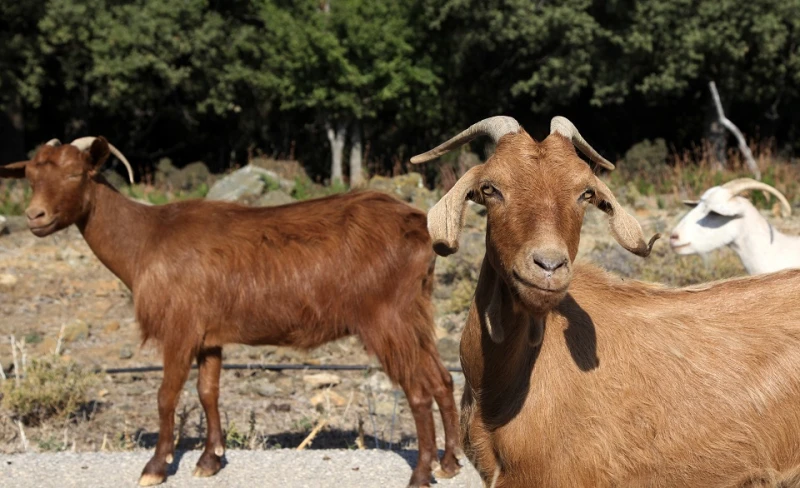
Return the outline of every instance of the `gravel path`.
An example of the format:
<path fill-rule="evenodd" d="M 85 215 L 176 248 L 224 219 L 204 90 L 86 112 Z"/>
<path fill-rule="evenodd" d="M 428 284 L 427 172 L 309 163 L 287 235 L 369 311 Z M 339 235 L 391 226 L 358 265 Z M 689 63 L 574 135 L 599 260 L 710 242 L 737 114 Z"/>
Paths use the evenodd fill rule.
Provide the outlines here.
<path fill-rule="evenodd" d="M 404 487 L 411 475 L 411 465 L 416 462 L 417 451 L 355 450 L 313 450 L 300 451 L 283 449 L 263 451 L 230 450 L 226 453 L 227 463 L 217 476 L 206 479 L 195 479 L 191 474 L 201 451 L 177 452 L 173 466 L 177 466 L 177 473 L 171 473 L 163 487 L 254 487 L 259 486 L 301 488 L 376 488 Z M 150 450 L 127 452 L 47 453 L 0 456 L 0 487 L 66 488 L 71 487 L 135 487 L 141 470 L 151 455 Z M 480 488 L 482 484 L 475 470 L 466 460 L 462 459 L 464 467 L 459 475 L 452 479 L 440 480 L 432 486 L 438 488 Z"/>

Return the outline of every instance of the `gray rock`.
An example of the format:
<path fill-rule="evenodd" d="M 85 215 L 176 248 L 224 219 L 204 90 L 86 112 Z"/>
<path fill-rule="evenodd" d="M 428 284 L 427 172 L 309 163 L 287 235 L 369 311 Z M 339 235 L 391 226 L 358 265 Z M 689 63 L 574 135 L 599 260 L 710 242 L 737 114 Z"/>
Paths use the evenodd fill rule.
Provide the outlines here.
<path fill-rule="evenodd" d="M 89 334 L 89 325 L 85 322 L 79 319 L 76 319 L 65 326 L 64 331 L 63 340 L 67 343 L 74 342 L 88 338 Z"/>
<path fill-rule="evenodd" d="M 255 157 L 249 163 L 275 173 L 282 179 L 293 182 L 297 180 L 310 180 L 304 168 L 298 161 L 292 160 L 278 160 L 262 157 Z"/>
<path fill-rule="evenodd" d="M 112 169 L 107 169 L 102 172 L 103 177 L 115 188 L 122 188 L 128 185 L 130 183 L 127 179 L 127 171 L 123 168 L 126 176 L 124 177 L 119 173 Z"/>
<path fill-rule="evenodd" d="M 206 198 L 210 200 L 239 201 L 260 196 L 265 190 L 275 190 L 280 189 L 288 193 L 293 190 L 295 183 L 281 178 L 274 172 L 252 165 L 247 165 L 220 179 L 211 187 Z"/>
<path fill-rule="evenodd" d="M 438 199 L 435 193 L 429 190 L 424 186 L 422 174 L 412 172 L 405 174 L 396 176 L 391 178 L 380 176 L 376 176 L 370 179 L 367 185 L 369 189 L 380 191 L 391 194 L 424 210 L 427 210 L 435 204 Z"/>
<path fill-rule="evenodd" d="M 264 177 L 268 172 L 260 168 L 248 165 L 220 179 L 212 186 L 205 199 L 211 200 L 238 201 L 245 197 L 251 197 L 260 195 L 263 191 L 265 187 Z"/>
<path fill-rule="evenodd" d="M 261 206 L 266 207 L 277 206 L 294 203 L 296 200 L 282 190 L 278 189 L 279 190 L 270 191 L 259 198 L 255 203 L 256 206 Z"/>
<path fill-rule="evenodd" d="M 399 398 L 397 408 L 395 411 L 395 397 L 390 394 L 387 395 L 381 395 L 381 397 L 376 399 L 374 405 L 374 410 L 375 414 L 385 416 L 391 416 L 394 411 L 396 415 L 400 413 Z"/>
<path fill-rule="evenodd" d="M 123 345 L 120 350 L 119 354 L 119 358 L 122 359 L 129 359 L 133 357 L 133 351 L 131 346 L 129 345 Z"/>
<path fill-rule="evenodd" d="M 437 346 L 440 355 L 443 361 L 449 364 L 456 364 L 460 359 L 460 348 L 459 341 L 450 337 L 444 337 L 438 341 Z"/>
<path fill-rule="evenodd" d="M 391 391 L 395 389 L 394 385 L 387 375 L 382 371 L 376 371 L 369 376 L 366 381 L 364 381 L 360 387 L 362 391 L 371 391 L 375 393 L 386 392 Z"/>
<path fill-rule="evenodd" d="M 263 382 L 259 384 L 254 384 L 251 389 L 252 392 L 262 397 L 273 397 L 278 393 L 278 388 L 274 385 L 270 383 L 265 383 Z"/>
<path fill-rule="evenodd" d="M 194 162 L 187 165 L 180 170 L 176 170 L 167 175 L 167 180 L 173 188 L 183 190 L 190 190 L 197 187 L 202 183 L 207 182 L 210 176 L 210 172 L 207 166 L 202 162 Z"/>
<path fill-rule="evenodd" d="M 326 373 L 322 372 L 324 373 L 320 373 L 305 375 L 303 377 L 303 382 L 313 388 L 321 388 L 327 386 L 333 386 L 337 385 L 341 382 L 341 378 L 337 375 L 330 373 Z"/>
<path fill-rule="evenodd" d="M 6 216 L 5 228 L 8 233 L 18 232 L 23 231 L 27 231 L 28 229 L 26 217 L 22 216 Z"/>

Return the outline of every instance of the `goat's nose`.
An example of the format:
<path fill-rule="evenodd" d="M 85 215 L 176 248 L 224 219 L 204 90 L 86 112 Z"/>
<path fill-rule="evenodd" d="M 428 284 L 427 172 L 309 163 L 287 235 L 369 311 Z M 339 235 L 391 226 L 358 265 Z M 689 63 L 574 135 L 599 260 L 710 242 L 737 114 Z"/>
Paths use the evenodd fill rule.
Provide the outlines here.
<path fill-rule="evenodd" d="M 679 239 L 679 235 L 677 232 L 673 232 L 672 234 L 671 232 L 670 239 L 672 241 L 678 241 Z"/>
<path fill-rule="evenodd" d="M 547 272 L 553 272 L 566 265 L 568 261 L 566 256 L 562 253 L 557 251 L 541 251 L 539 252 L 533 252 L 532 258 L 535 264 Z"/>
<path fill-rule="evenodd" d="M 26 215 L 28 220 L 33 221 L 45 216 L 46 213 L 44 209 L 40 207 L 28 207 L 26 210 Z"/>

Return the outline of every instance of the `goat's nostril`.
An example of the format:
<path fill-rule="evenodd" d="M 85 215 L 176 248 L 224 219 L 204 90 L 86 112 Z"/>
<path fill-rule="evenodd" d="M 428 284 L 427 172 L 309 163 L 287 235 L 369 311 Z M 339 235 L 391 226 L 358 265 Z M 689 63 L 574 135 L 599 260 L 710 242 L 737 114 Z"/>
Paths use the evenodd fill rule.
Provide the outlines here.
<path fill-rule="evenodd" d="M 533 255 L 533 260 L 535 264 L 544 270 L 549 272 L 553 272 L 567 264 L 567 259 L 562 256 Z"/>
<path fill-rule="evenodd" d="M 670 240 L 675 241 L 679 240 L 679 236 L 678 233 L 672 233 L 670 236 Z"/>
<path fill-rule="evenodd" d="M 44 209 L 33 207 L 35 208 L 28 208 L 26 211 L 26 215 L 28 219 L 32 221 L 40 218 L 45 216 L 46 211 L 45 213 Z"/>

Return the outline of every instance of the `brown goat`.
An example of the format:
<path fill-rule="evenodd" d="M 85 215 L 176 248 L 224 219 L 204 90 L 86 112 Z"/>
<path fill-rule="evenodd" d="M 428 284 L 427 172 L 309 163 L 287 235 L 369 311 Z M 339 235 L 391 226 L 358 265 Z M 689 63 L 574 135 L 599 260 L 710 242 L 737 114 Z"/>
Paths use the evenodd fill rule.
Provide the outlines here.
<path fill-rule="evenodd" d="M 227 202 L 189 201 L 151 207 L 129 200 L 111 187 L 97 171 L 109 157 L 109 145 L 103 137 L 84 141 L 85 151 L 74 145 L 42 146 L 31 161 L 4 166 L 4 175 L 21 177 L 23 168 L 34 192 L 26 213 L 31 231 L 41 238 L 75 223 L 95 254 L 133 293 L 136 317 L 144 340 L 155 339 L 163 348 L 164 376 L 158 395 L 160 426 L 156 451 L 141 475 L 140 485 L 152 485 L 165 481 L 167 465 L 173 461 L 174 411 L 193 360 L 199 362 L 198 393 L 207 418 L 208 434 L 204 450 L 194 474 L 209 477 L 220 470 L 224 446 L 218 403 L 223 344 L 282 345 L 306 349 L 349 335 L 358 335 L 369 352 L 376 355 L 390 378 L 404 389 L 416 424 L 420 456 L 409 483 L 413 486 L 428 486 L 437 461 L 432 399 L 438 403 L 443 420 L 447 446 L 437 476 L 454 476 L 460 468 L 456 457 L 458 422 L 451 376 L 440 361 L 434 339 L 432 298 L 434 256 L 424 213 L 386 194 L 364 191 L 271 208 L 253 208 Z"/>
<path fill-rule="evenodd" d="M 413 158 L 412 163 L 432 159 L 478 135 L 491 135 L 497 144 L 495 153 L 486 163 L 469 170 L 429 213 L 429 229 L 439 254 L 456 252 L 467 199 L 487 206 L 486 254 L 461 342 L 461 360 L 466 380 L 461 417 L 464 449 L 487 485 L 498 487 L 673 487 L 800 486 L 800 270 L 677 289 L 621 279 L 588 264 L 575 264 L 585 207 L 593 204 L 609 215 L 612 234 L 627 250 L 646 257 L 657 235 L 647 243 L 637 222 L 619 206 L 611 191 L 576 154 L 573 142 L 601 166 L 614 168 L 588 146 L 571 123 L 560 117 L 553 120 L 550 137 L 537 143 L 513 119 L 501 117 L 484 120 L 431 152 Z"/>

